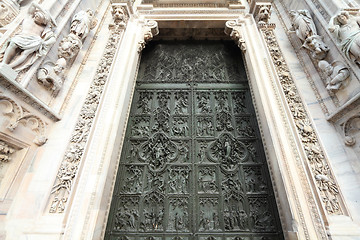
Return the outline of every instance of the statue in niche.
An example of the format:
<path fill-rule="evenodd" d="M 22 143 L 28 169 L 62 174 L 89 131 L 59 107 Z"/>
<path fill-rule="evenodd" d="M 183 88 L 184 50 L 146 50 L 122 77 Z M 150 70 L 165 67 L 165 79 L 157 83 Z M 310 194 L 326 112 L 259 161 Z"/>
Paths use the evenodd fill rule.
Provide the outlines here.
<path fill-rule="evenodd" d="M 307 49 L 311 52 L 312 57 L 320 60 L 325 58 L 329 49 L 327 45 L 323 41 L 323 37 L 319 36 L 316 29 L 314 22 L 308 10 L 291 10 L 290 15 L 292 22 L 292 26 L 290 30 L 295 32 L 298 37 L 303 43 L 303 47 Z"/>
<path fill-rule="evenodd" d="M 333 34 L 337 41 L 341 49 L 345 54 L 348 59 L 352 59 L 357 65 L 360 65 L 360 18 L 359 16 L 351 16 L 347 11 L 341 11 L 340 13 L 330 19 L 328 30 Z"/>
<path fill-rule="evenodd" d="M 33 64 L 39 57 L 43 56 L 47 53 L 49 48 L 56 40 L 53 29 L 56 25 L 55 21 L 48 12 L 39 5 L 35 3 L 32 3 L 28 10 L 28 15 L 24 19 L 22 23 L 22 31 L 18 34 L 11 38 L 1 51 L 3 54 L 3 58 L 2 62 L 9 65 L 12 68 L 17 71 L 23 70 Z"/>
<path fill-rule="evenodd" d="M 327 77 L 327 84 L 326 88 L 331 91 L 337 92 L 345 80 L 350 76 L 350 72 L 348 68 L 342 63 L 338 61 L 335 61 L 331 63 L 331 64 L 326 61 L 322 60 L 324 61 L 320 61 L 318 65 L 319 67 L 324 73 Z"/>
<path fill-rule="evenodd" d="M 77 36 L 82 40 L 87 36 L 91 29 L 92 29 L 96 26 L 97 22 L 97 20 L 94 16 L 94 12 L 92 10 L 88 9 L 89 10 L 83 11 L 83 10 L 76 13 L 72 19 L 70 29 L 70 33 L 71 33 Z"/>
<path fill-rule="evenodd" d="M 311 16 L 308 10 L 298 10 L 296 11 L 294 10 L 289 11 L 292 22 L 292 26 L 291 31 L 295 31 L 297 36 L 303 41 L 304 41 L 309 37 L 315 35 L 317 35 L 317 31 L 315 27 L 315 25 Z"/>
<path fill-rule="evenodd" d="M 60 90 L 63 84 L 64 80 L 64 70 L 66 66 L 66 60 L 63 58 L 61 58 L 57 60 L 55 64 L 51 62 L 47 62 L 40 67 L 37 73 L 37 78 L 39 83 L 43 85 L 48 89 L 52 90 L 54 95 L 56 96 Z"/>

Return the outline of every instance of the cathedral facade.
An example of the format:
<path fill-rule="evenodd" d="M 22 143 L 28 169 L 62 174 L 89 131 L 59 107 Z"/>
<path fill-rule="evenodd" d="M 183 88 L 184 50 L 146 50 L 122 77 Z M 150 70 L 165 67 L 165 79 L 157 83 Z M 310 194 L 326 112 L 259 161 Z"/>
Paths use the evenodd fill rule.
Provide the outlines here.
<path fill-rule="evenodd" d="M 274 240 L 283 239 L 360 239 L 360 114 L 360 2 L 356 0 L 202 0 L 64 0 L 58 1 L 0 0 L 1 49 L 0 78 L 0 239 L 119 239 L 123 240 L 218 239 Z"/>

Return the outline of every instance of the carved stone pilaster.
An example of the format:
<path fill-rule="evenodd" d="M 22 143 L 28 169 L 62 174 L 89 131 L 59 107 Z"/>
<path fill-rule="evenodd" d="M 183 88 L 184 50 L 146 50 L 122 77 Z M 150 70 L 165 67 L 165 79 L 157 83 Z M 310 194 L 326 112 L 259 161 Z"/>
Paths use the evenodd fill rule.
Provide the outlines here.
<path fill-rule="evenodd" d="M 65 210 L 74 184 L 85 149 L 86 144 L 95 118 L 95 114 L 99 105 L 101 97 L 105 87 L 106 82 L 115 54 L 115 52 L 129 17 L 127 9 L 125 5 L 112 5 L 112 11 L 114 22 L 109 25 L 111 33 L 105 48 L 106 49 L 101 59 L 97 69 L 95 77 L 91 85 L 82 108 L 74 130 L 71 136 L 70 141 L 59 169 L 49 197 L 49 202 L 48 209 L 49 213 L 63 213 Z"/>
<path fill-rule="evenodd" d="M 139 47 L 138 50 L 139 54 L 145 47 L 146 43 L 150 41 L 154 36 L 158 35 L 159 31 L 157 22 L 152 20 L 146 20 L 143 26 L 143 40 L 140 40 L 138 43 Z"/>
<path fill-rule="evenodd" d="M 241 30 L 242 26 L 240 19 L 236 19 L 238 20 L 228 21 L 226 22 L 225 27 L 225 33 L 231 37 L 237 44 L 240 49 L 244 52 L 246 51 L 246 48 L 245 41 L 243 38 Z"/>
<path fill-rule="evenodd" d="M 310 119 L 311 119 L 303 103 L 285 60 L 275 35 L 273 28 L 265 25 L 259 29 L 264 39 L 272 60 L 284 95 L 296 127 L 297 133 L 302 145 L 303 150 L 306 155 L 307 164 L 310 169 L 314 184 L 316 187 L 325 212 L 329 215 L 339 215 L 346 214 L 347 210 L 344 206 L 343 201 L 340 194 L 340 190 L 320 142 L 317 134 Z"/>
<path fill-rule="evenodd" d="M 46 132 L 46 123 L 39 117 L 29 112 L 24 110 L 18 103 L 9 97 L 4 95 L 0 92 L 0 104 L 6 107 L 1 109 L 3 115 L 9 119 L 9 123 L 7 127 L 8 131 L 15 131 L 20 124 L 30 129 L 35 135 L 33 142 L 39 146 L 43 145 L 47 141 Z"/>

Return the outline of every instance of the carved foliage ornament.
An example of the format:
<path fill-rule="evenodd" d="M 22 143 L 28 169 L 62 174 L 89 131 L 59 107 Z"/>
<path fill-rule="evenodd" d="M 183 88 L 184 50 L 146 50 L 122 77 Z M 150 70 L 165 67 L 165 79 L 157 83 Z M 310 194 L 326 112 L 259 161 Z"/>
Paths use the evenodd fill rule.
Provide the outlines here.
<path fill-rule="evenodd" d="M 157 22 L 152 20 L 146 20 L 143 26 L 143 39 L 138 42 L 139 47 L 138 48 L 138 52 L 140 53 L 145 47 L 146 43 L 150 41 L 154 36 L 158 35 L 159 31 Z"/>
<path fill-rule="evenodd" d="M 115 49 L 123 32 L 123 28 L 116 27 L 112 28 L 112 32 L 106 45 L 104 53 L 97 70 L 95 78 L 91 85 L 83 106 L 81 110 L 79 118 L 77 122 L 69 144 L 51 192 L 49 211 L 51 213 L 60 213 L 64 212 L 67 200 L 72 188 L 74 180 L 78 172 L 78 167 L 83 155 L 90 131 L 100 99 L 102 93 L 109 73 L 110 67 L 114 57 Z"/>
<path fill-rule="evenodd" d="M 325 157 L 316 133 L 313 128 L 306 110 L 299 95 L 295 84 L 291 76 L 289 69 L 281 52 L 273 30 L 270 28 L 262 28 L 261 31 L 265 40 L 273 61 L 280 80 L 281 85 L 300 136 L 303 146 L 305 152 L 315 180 L 317 188 L 321 196 L 322 202 L 328 215 L 339 215 L 344 213 L 340 202 L 339 189 Z"/>
<path fill-rule="evenodd" d="M 11 147 L 5 142 L 0 140 L 0 164 L 3 163 L 5 163 L 11 161 L 11 154 L 15 152 L 15 149 Z"/>

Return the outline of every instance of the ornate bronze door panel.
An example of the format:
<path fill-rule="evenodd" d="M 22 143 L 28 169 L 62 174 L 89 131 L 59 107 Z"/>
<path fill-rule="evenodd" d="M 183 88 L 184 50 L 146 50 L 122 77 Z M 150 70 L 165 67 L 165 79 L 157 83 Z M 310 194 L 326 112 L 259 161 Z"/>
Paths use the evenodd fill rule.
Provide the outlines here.
<path fill-rule="evenodd" d="M 276 240 L 283 239 L 278 215 L 268 171 L 240 51 L 230 42 L 154 42 L 144 50 L 140 67 L 123 149 L 106 232 L 106 239 L 137 240 L 155 239 L 160 240 L 220 239 L 225 240 Z"/>

